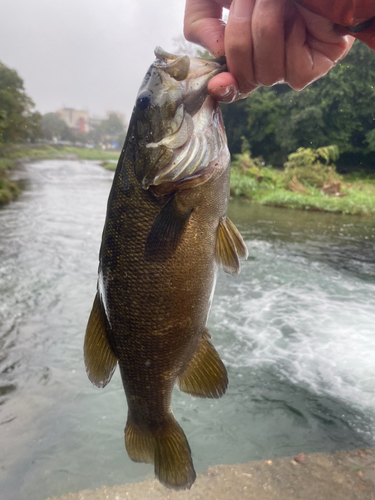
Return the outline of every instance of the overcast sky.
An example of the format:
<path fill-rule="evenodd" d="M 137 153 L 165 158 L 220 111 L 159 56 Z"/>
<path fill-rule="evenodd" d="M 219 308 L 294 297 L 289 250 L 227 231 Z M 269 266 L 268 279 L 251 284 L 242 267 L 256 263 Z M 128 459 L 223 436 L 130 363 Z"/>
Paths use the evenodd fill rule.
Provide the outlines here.
<path fill-rule="evenodd" d="M 1 5 L 0 28 L 0 61 L 17 71 L 24 80 L 27 92 L 34 101 L 38 110 L 43 113 L 56 110 L 64 106 L 79 109 L 88 109 L 90 113 L 103 116 L 106 110 L 116 110 L 125 113 L 129 121 L 136 94 L 143 77 L 154 58 L 153 49 L 158 45 L 171 52 L 177 47 L 172 38 L 182 36 L 184 0 L 2 0 Z"/>

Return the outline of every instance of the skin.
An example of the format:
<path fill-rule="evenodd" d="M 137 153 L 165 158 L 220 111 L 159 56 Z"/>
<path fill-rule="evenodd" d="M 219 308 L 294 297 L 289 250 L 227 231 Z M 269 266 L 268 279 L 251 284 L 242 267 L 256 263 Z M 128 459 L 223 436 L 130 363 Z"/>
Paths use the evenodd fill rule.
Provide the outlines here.
<path fill-rule="evenodd" d="M 259 86 L 270 86 L 277 83 L 286 83 L 296 90 L 301 90 L 309 84 L 325 74 L 348 53 L 354 41 L 353 37 L 338 33 L 332 21 L 324 18 L 289 0 L 186 0 L 184 31 L 185 36 L 189 41 L 200 44 L 211 52 L 216 57 L 226 55 L 229 72 L 215 76 L 210 82 L 208 88 L 212 96 L 220 101 L 229 102 L 245 97 Z M 221 20 L 223 7 L 230 9 L 227 24 Z"/>

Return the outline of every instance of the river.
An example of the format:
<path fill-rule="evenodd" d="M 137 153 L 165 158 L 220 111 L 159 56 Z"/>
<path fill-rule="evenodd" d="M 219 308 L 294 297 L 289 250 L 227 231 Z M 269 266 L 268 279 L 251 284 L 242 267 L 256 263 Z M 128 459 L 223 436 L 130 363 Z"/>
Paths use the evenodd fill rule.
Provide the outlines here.
<path fill-rule="evenodd" d="M 230 202 L 229 215 L 241 231 L 249 249 L 249 259 L 243 263 L 240 276 L 232 277 L 220 272 L 208 325 L 215 345 L 228 369 L 230 382 L 227 394 L 221 400 L 200 400 L 174 390 L 173 409 L 189 440 L 196 469 L 202 471 L 212 464 L 227 464 L 314 451 L 330 451 L 375 445 L 375 218 L 312 213 L 258 206 L 242 200 Z M 41 500 L 47 497 L 99 486 L 138 481 L 153 476 L 152 466 L 132 463 L 124 450 L 123 430 L 126 420 L 126 403 L 118 372 L 106 389 L 97 389 L 87 380 L 83 362 L 82 345 L 85 328 L 95 292 L 98 253 L 107 200 L 113 174 L 102 169 L 97 162 L 54 160 L 25 165 L 17 173 L 23 185 L 23 192 L 16 201 L 0 210 L 0 492 L 3 500 Z"/>

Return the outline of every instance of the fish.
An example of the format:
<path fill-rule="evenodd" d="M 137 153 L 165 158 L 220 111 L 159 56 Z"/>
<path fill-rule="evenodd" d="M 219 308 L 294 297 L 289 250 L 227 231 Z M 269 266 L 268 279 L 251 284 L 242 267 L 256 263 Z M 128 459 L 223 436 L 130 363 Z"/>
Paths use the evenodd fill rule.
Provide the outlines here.
<path fill-rule="evenodd" d="M 128 406 L 128 413 L 125 431 L 125 447 L 132 461 L 153 464 L 156 478 L 167 487 L 177 490 L 190 488 L 196 477 L 188 441 L 172 412 L 171 401 L 173 387 L 177 384 L 180 390 L 195 397 L 218 398 L 225 393 L 228 383 L 227 371 L 210 339 L 207 320 L 219 267 L 234 276 L 240 272 L 239 259 L 247 257 L 247 248 L 238 230 L 226 215 L 229 196 L 230 156 L 220 109 L 216 101 L 208 94 L 207 85 L 210 79 L 226 69 L 225 61 L 173 55 L 158 47 L 155 51 L 155 60 L 147 72 L 139 90 L 123 148 L 118 163 L 109 197 L 99 256 L 97 291 L 89 318 L 84 341 L 84 359 L 88 377 L 95 386 L 106 387 L 118 364 Z"/>

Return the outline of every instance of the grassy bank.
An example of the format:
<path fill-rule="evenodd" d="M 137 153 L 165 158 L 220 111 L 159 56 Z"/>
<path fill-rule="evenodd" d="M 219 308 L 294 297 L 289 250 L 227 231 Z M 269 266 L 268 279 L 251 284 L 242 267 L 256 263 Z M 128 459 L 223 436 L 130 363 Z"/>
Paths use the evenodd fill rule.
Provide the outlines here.
<path fill-rule="evenodd" d="M 0 145 L 0 205 L 11 201 L 20 192 L 15 182 L 9 181 L 9 172 L 18 162 L 23 161 L 27 162 L 43 160 L 44 159 L 71 158 L 102 161 L 105 168 L 109 168 L 115 165 L 120 153 L 119 151 L 104 151 L 100 149 L 90 149 L 67 146 L 40 144 L 10 144 L 5 145 Z"/>
<path fill-rule="evenodd" d="M 257 203 L 280 207 L 316 211 L 333 212 L 357 215 L 375 215 L 375 175 L 364 177 L 358 173 L 340 177 L 331 166 L 317 162 L 308 168 L 299 166 L 295 164 L 287 166 L 284 170 L 278 170 L 269 166 L 265 166 L 258 160 L 251 158 L 248 152 L 237 156 L 232 163 L 231 184 L 231 196 L 236 197 L 247 197 Z M 0 205 L 11 201 L 19 192 L 17 184 L 9 180 L 8 174 L 18 161 L 35 161 L 70 157 L 80 159 L 99 160 L 105 169 L 115 170 L 120 151 L 103 151 L 99 149 L 89 149 L 59 145 L 53 146 L 44 144 L 34 145 L 0 145 Z"/>
<path fill-rule="evenodd" d="M 327 212 L 332 212 L 359 215 L 375 215 L 375 177 L 360 178 L 360 176 L 341 176 L 337 174 L 333 167 L 322 164 L 299 168 L 295 167 L 278 170 L 268 166 L 263 166 L 260 161 L 254 160 L 246 153 L 236 157 L 232 164 L 231 183 L 231 196 L 236 197 L 247 197 L 258 203 L 278 207 Z"/>

